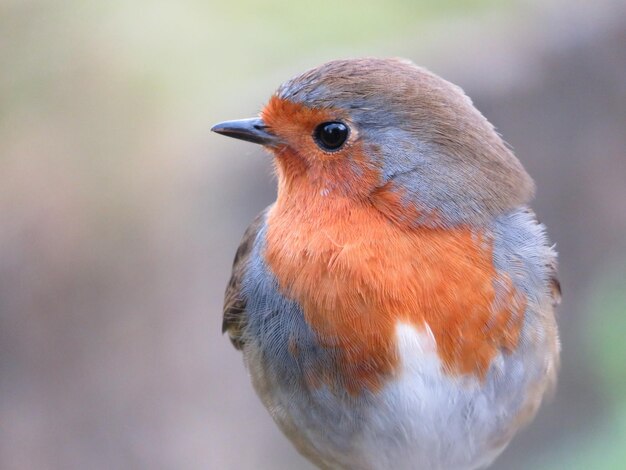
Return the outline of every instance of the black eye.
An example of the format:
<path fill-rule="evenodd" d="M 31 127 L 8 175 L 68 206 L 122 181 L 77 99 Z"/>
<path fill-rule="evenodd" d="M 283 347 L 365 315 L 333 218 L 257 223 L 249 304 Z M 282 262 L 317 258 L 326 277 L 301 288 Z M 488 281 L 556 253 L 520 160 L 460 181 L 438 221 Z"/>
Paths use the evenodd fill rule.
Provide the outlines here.
<path fill-rule="evenodd" d="M 349 133 L 349 128 L 343 122 L 328 122 L 318 125 L 314 132 L 314 139 L 319 147 L 326 151 L 334 151 L 339 149 L 344 144 L 348 137 Z"/>

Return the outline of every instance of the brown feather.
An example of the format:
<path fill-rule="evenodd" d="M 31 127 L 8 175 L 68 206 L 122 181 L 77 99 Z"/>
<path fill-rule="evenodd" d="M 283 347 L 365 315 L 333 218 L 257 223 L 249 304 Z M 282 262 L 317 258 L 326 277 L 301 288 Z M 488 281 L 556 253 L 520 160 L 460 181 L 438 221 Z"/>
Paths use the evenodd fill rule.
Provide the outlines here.
<path fill-rule="evenodd" d="M 561 302 L 561 298 L 562 294 L 560 282 L 558 278 L 558 274 L 556 265 L 554 263 L 550 265 L 551 270 L 550 285 L 550 290 L 553 302 L 554 307 L 558 306 Z"/>
<path fill-rule="evenodd" d="M 241 294 L 242 284 L 256 237 L 264 218 L 265 211 L 264 211 L 256 217 L 246 230 L 238 248 L 234 259 L 231 277 L 227 286 L 225 293 L 223 312 L 222 332 L 228 334 L 231 341 L 236 349 L 242 349 L 244 344 L 243 335 L 243 331 L 247 322 L 246 301 Z"/>

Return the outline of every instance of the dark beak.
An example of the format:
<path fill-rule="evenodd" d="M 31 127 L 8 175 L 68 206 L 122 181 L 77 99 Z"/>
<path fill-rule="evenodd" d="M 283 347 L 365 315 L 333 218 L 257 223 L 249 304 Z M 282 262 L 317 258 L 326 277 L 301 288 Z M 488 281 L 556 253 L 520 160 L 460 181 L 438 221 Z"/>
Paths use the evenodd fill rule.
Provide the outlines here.
<path fill-rule="evenodd" d="M 277 136 L 267 131 L 264 122 L 259 118 L 249 118 L 222 122 L 215 125 L 211 128 L 211 131 L 227 136 L 246 141 L 269 146 L 276 146 L 280 142 Z"/>

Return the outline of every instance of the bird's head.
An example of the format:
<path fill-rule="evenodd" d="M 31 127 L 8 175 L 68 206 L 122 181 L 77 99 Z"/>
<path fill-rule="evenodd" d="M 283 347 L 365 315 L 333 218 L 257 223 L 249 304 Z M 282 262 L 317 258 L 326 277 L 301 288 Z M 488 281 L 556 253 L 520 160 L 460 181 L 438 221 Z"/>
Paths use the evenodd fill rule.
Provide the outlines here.
<path fill-rule="evenodd" d="M 281 85 L 257 118 L 220 123 L 212 128 L 215 132 L 264 145 L 274 153 L 279 179 L 279 192 L 289 196 L 289 192 L 304 185 L 321 197 L 349 199 L 375 206 L 393 221 L 418 225 L 444 226 L 485 223 L 498 214 L 527 203 L 533 194 L 533 182 L 505 143 L 460 88 L 405 60 L 365 58 L 333 61 L 299 75 Z"/>

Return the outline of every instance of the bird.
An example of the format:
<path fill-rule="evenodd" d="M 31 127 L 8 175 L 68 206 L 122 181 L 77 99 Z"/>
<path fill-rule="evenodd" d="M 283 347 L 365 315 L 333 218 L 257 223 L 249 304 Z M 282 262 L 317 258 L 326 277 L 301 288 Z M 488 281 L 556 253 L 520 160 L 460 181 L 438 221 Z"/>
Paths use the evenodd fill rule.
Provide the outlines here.
<path fill-rule="evenodd" d="M 535 190 L 534 182 L 509 147 L 461 88 L 406 59 L 365 57 L 330 61 L 282 83 L 256 117 L 222 122 L 211 128 L 215 133 L 262 145 L 272 157 L 277 183 L 277 200 L 258 215 L 245 232 L 235 258 L 223 308 L 223 330 L 242 355 L 254 388 L 278 427 L 305 458 L 321 469 L 475 469 L 489 467 L 521 427 L 530 422 L 556 383 L 560 351 L 555 309 L 561 297 L 555 248 L 529 205 Z"/>

